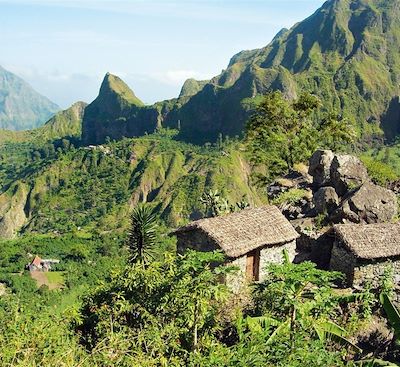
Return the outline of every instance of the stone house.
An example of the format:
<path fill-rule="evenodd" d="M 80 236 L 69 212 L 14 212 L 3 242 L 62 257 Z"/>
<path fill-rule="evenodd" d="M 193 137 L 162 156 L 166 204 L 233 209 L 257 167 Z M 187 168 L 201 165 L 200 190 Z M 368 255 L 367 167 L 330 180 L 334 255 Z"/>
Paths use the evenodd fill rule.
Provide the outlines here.
<path fill-rule="evenodd" d="M 283 249 L 287 251 L 292 262 L 296 253 L 296 241 L 298 234 L 290 223 L 276 206 L 266 206 L 257 208 L 248 209 L 218 217 L 202 219 L 191 223 L 173 232 L 177 237 L 177 253 L 182 253 L 187 249 L 193 249 L 199 251 L 208 251 L 221 250 L 226 254 L 227 263 L 239 267 L 239 273 L 226 279 L 226 283 L 233 288 L 237 288 L 247 280 L 254 281 L 263 280 L 264 270 L 268 263 L 281 263 L 283 259 Z"/>
<path fill-rule="evenodd" d="M 32 261 L 26 267 L 28 271 L 47 271 L 51 270 L 51 266 L 55 264 L 57 264 L 61 261 L 54 259 L 41 259 L 37 254 Z"/>
<path fill-rule="evenodd" d="M 370 280 L 373 286 L 378 286 L 381 277 L 387 269 L 390 269 L 393 275 L 393 280 L 395 284 L 400 283 L 400 224 L 382 223 L 377 224 L 349 224 L 337 225 L 333 227 L 334 241 L 331 255 L 330 266 L 330 270 L 339 271 L 346 275 L 347 285 L 355 288 L 362 287 L 366 280 Z"/>

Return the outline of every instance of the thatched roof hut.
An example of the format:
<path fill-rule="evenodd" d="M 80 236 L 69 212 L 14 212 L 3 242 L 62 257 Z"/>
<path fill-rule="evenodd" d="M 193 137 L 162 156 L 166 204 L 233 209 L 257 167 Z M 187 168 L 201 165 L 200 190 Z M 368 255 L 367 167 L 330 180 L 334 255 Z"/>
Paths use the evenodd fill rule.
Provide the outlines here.
<path fill-rule="evenodd" d="M 200 231 L 211 241 L 221 248 L 228 257 L 233 258 L 237 258 L 258 248 L 266 246 L 273 246 L 293 241 L 299 236 L 291 224 L 283 215 L 277 207 L 273 206 L 265 206 L 257 208 L 252 208 L 218 217 L 203 219 L 193 222 L 186 226 L 180 228 L 172 233 L 178 235 L 195 231 Z"/>
<path fill-rule="evenodd" d="M 372 282 L 374 286 L 379 286 L 379 280 L 389 268 L 393 274 L 393 280 L 397 282 L 400 275 L 400 224 L 386 223 L 381 223 L 377 224 L 346 224 L 334 226 L 333 231 L 335 239 L 332 250 L 330 264 L 330 269 L 342 272 L 346 275 L 348 286 L 362 287 L 367 280 Z"/>
<path fill-rule="evenodd" d="M 338 225 L 334 226 L 334 231 L 337 238 L 349 252 L 353 254 L 360 259 L 371 259 L 388 258 L 396 256 L 400 256 L 400 224 L 382 223 L 378 224 L 372 224 L 364 225 L 348 224 Z"/>
<path fill-rule="evenodd" d="M 296 240 L 299 235 L 276 206 L 266 206 L 257 208 L 245 209 L 241 211 L 214 218 L 209 218 L 196 221 L 173 232 L 177 237 L 177 248 L 179 253 L 183 253 L 187 249 L 193 249 L 199 251 L 207 251 L 222 250 L 225 254 L 228 262 L 236 266 L 240 269 L 238 276 L 227 277 L 226 282 L 234 289 L 239 289 L 244 280 L 256 281 L 262 279 L 264 275 L 264 271 L 269 263 L 281 263 L 283 259 L 283 250 L 287 251 L 289 259 L 293 260 L 296 253 Z"/>

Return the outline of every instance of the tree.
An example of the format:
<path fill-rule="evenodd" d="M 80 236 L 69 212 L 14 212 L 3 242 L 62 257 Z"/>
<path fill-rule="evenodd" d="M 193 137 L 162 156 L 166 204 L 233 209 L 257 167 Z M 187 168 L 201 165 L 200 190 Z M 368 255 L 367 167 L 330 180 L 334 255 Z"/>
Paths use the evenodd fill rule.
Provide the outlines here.
<path fill-rule="evenodd" d="M 320 103 L 317 97 L 309 94 L 302 94 L 297 100 L 291 101 L 285 99 L 282 93 L 278 91 L 266 95 L 257 106 L 247 122 L 246 129 L 246 142 L 251 155 L 252 162 L 257 166 L 262 166 L 266 168 L 265 180 L 271 179 L 278 175 L 293 169 L 294 164 L 308 159 L 317 147 L 337 148 L 341 143 L 353 141 L 354 131 L 348 120 L 337 116 L 333 111 L 329 113 L 317 122 L 313 114 L 320 108 Z"/>
<path fill-rule="evenodd" d="M 205 208 L 205 213 L 206 217 L 215 217 L 226 214 L 231 213 L 245 209 L 251 206 L 243 195 L 242 200 L 231 204 L 226 198 L 222 197 L 218 190 L 209 190 L 208 192 L 204 192 L 201 197 L 200 201 Z"/>
<path fill-rule="evenodd" d="M 156 243 L 156 217 L 151 208 L 144 205 L 140 205 L 133 209 L 131 216 L 131 227 L 128 239 L 128 245 L 130 253 L 130 262 L 135 263 L 139 262 L 143 264 L 143 268 L 148 264 L 153 257 L 152 254 L 152 249 Z"/>

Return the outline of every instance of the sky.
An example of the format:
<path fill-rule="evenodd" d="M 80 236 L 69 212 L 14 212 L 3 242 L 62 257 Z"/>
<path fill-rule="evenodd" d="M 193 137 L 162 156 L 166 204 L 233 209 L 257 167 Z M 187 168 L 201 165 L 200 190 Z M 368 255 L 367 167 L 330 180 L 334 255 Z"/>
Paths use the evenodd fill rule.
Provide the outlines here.
<path fill-rule="evenodd" d="M 288 28 L 310 15 L 323 4 L 322 0 L 80 0 L 0 0 L 0 65 L 23 78 L 39 92 L 64 108 L 79 100 L 90 102 L 96 97 L 103 78 L 107 71 L 118 75 L 130 86 L 141 100 L 148 104 L 177 96 L 183 83 L 187 78 L 208 79 L 219 74 L 228 64 L 231 57 L 241 50 L 259 48 L 267 45 L 278 31 L 284 27 Z"/>

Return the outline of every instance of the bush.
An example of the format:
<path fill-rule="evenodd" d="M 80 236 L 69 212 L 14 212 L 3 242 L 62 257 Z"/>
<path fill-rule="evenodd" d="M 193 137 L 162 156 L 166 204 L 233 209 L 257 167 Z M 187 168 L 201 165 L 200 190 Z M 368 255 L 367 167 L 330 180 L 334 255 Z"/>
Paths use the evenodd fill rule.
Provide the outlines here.
<path fill-rule="evenodd" d="M 373 158 L 365 156 L 360 158 L 365 165 L 367 169 L 369 175 L 373 182 L 378 185 L 385 186 L 391 182 L 396 180 L 399 178 L 395 172 L 392 167 L 387 164 Z"/>

